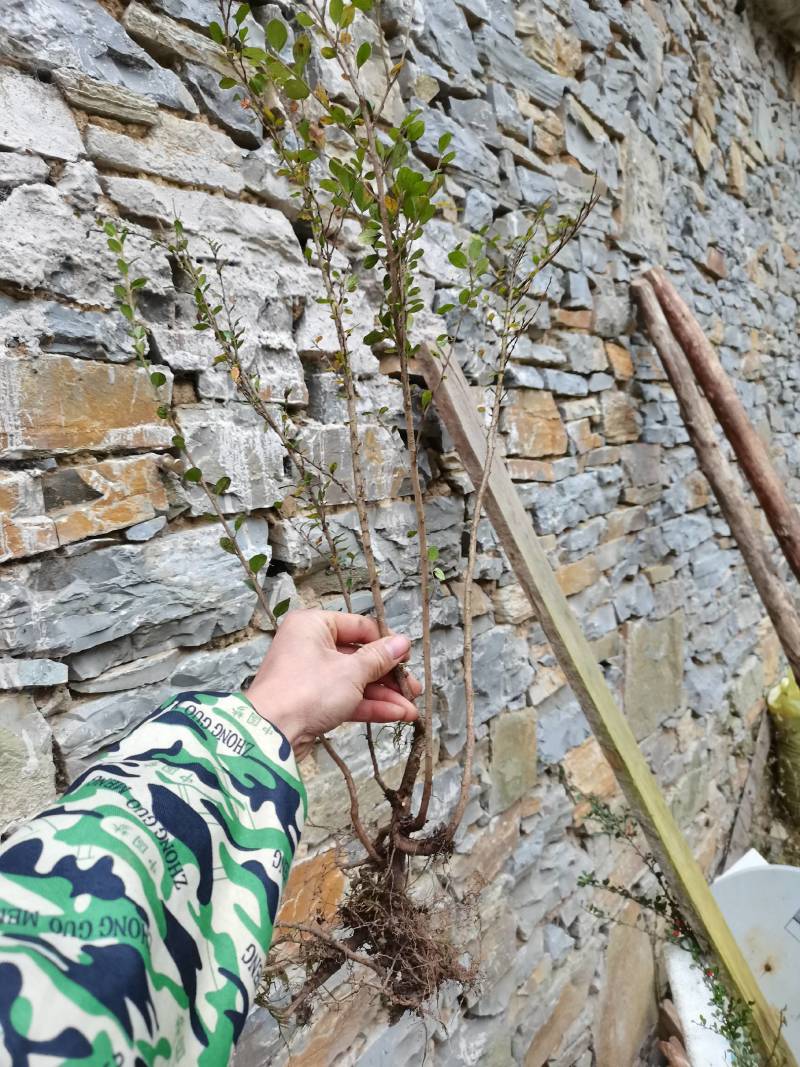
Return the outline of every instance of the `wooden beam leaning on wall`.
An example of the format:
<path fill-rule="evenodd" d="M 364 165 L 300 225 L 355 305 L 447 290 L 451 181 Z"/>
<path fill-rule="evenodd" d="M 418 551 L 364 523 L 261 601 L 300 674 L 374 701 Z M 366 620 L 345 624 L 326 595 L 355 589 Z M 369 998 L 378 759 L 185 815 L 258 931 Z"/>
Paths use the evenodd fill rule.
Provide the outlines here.
<path fill-rule="evenodd" d="M 779 1015 L 767 1004 L 714 899 L 702 873 L 645 760 L 623 713 L 619 709 L 577 620 L 569 606 L 501 458 L 495 452 L 483 505 L 517 578 L 529 598 L 564 673 L 618 781 L 626 799 L 697 935 L 712 948 L 741 1000 L 752 1005 L 753 1017 L 765 1049 L 780 1051 L 787 1067 L 798 1067 L 781 1037 Z M 473 485 L 479 485 L 487 458 L 486 435 L 469 386 L 455 359 L 442 374 L 442 363 L 423 348 L 418 356 L 438 413 L 447 429 Z"/>
<path fill-rule="evenodd" d="M 800 512 L 790 501 L 770 459 L 765 444 L 752 425 L 733 384 L 724 370 L 714 349 L 688 307 L 673 286 L 662 268 L 653 268 L 643 276 L 654 290 L 672 332 L 682 348 L 694 374 L 726 435 L 741 467 L 759 502 L 795 577 L 800 581 Z"/>
<path fill-rule="evenodd" d="M 639 279 L 630 286 L 641 310 L 643 322 L 655 346 L 676 396 L 685 425 L 702 471 L 706 477 L 745 562 L 757 591 L 768 613 L 782 647 L 796 678 L 800 678 L 800 617 L 783 581 L 776 575 L 772 567 L 766 542 L 760 531 L 757 514 L 745 495 L 739 474 L 728 461 L 719 444 L 708 405 L 701 395 L 685 353 L 675 339 L 649 280 Z"/>

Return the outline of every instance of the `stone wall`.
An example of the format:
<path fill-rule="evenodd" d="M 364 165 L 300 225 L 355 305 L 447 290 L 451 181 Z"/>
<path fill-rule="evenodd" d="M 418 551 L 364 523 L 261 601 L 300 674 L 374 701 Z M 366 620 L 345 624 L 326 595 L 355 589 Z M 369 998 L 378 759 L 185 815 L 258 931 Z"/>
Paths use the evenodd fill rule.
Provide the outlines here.
<path fill-rule="evenodd" d="M 467 230 L 554 197 L 566 211 L 583 201 L 597 172 L 606 189 L 584 232 L 553 269 L 536 327 L 515 352 L 502 426 L 509 467 L 581 623 L 706 871 L 714 870 L 730 827 L 765 686 L 779 670 L 775 641 L 693 455 L 674 398 L 651 348 L 635 330 L 627 282 L 648 262 L 663 262 L 696 309 L 796 497 L 800 494 L 800 375 L 795 349 L 800 183 L 797 170 L 800 75 L 784 44 L 730 0 L 385 0 L 383 21 L 392 44 L 412 19 L 402 96 L 422 109 L 432 137 L 451 129 L 458 157 L 447 187 L 450 204 L 432 227 L 423 262 L 427 298 L 438 303 L 456 281 L 444 255 Z M 332 459 L 346 452 L 341 407 L 332 377 L 315 355 L 315 337 L 329 335 L 318 306 L 319 278 L 303 259 L 288 192 L 256 133 L 253 116 L 218 89 L 220 54 L 202 30 L 214 13 L 211 0 L 4 0 L 0 17 L 0 603 L 0 824 L 22 820 L 173 689 L 238 685 L 253 671 L 270 639 L 235 559 L 218 549 L 218 530 L 201 522 L 202 502 L 175 478 L 169 437 L 112 306 L 116 267 L 95 220 L 115 214 L 144 230 L 180 215 L 189 233 L 210 232 L 224 243 L 240 310 L 250 326 L 251 356 L 319 454 Z M 653 961 L 648 942 L 624 925 L 607 929 L 586 912 L 576 879 L 587 867 L 626 880 L 639 874 L 631 854 L 590 831 L 558 777 L 587 792 L 613 796 L 614 781 L 487 524 L 481 529 L 475 640 L 479 741 L 474 792 L 447 876 L 460 895 L 481 878 L 482 983 L 464 1002 L 446 993 L 437 1018 L 405 1018 L 391 1029 L 362 992 L 297 1036 L 289 1054 L 263 1011 L 253 1014 L 237 1064 L 494 1065 L 621 1067 L 632 1062 L 652 1020 Z M 271 552 L 270 597 L 337 607 L 330 579 L 289 519 L 270 511 L 285 481 L 283 449 L 231 399 L 165 262 L 140 235 L 131 239 L 149 282 L 142 298 L 177 417 L 207 474 L 234 473 L 225 510 L 250 513 L 241 535 L 253 551 Z M 396 379 L 366 348 L 358 354 L 363 409 L 386 406 L 389 428 L 367 448 L 378 556 L 392 624 L 419 637 Z M 438 732 L 437 811 L 456 795 L 463 730 L 459 586 L 449 581 L 434 603 Z M 334 901 L 343 881 L 330 866 L 330 849 L 346 822 L 345 792 L 334 768 L 321 756 L 305 763 L 312 817 L 293 877 L 296 910 L 315 876 Z M 457 456 L 431 453 L 429 519 L 448 576 L 457 572 L 465 507 Z M 372 797 L 357 732 L 342 731 L 341 744 Z M 475 381 L 481 372 L 469 331 L 458 357 Z M 374 307 L 368 287 L 357 313 L 368 324 Z M 354 525 L 345 506 L 336 520 L 344 535 Z M 259 19 L 291 4 L 254 9 Z M 381 760 L 399 759 L 387 743 Z"/>

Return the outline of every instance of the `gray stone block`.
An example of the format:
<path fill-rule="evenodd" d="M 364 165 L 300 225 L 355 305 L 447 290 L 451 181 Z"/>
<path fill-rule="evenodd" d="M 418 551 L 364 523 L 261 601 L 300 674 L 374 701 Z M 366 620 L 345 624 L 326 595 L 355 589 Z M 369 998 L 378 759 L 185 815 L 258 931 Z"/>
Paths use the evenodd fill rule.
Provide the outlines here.
<path fill-rule="evenodd" d="M 179 691 L 208 690 L 237 690 L 257 669 L 269 644 L 269 637 L 262 636 L 222 649 L 203 650 L 173 659 L 170 652 L 160 663 L 169 665 L 167 671 L 158 682 L 73 704 L 70 710 L 53 720 L 53 733 L 64 755 L 71 778 L 76 776 L 99 755 L 98 748 L 121 739 L 166 699 Z M 141 668 L 142 672 L 159 673 L 151 662 L 151 666 Z M 130 668 L 135 674 L 138 665 L 132 664 Z"/>
<path fill-rule="evenodd" d="M 120 24 L 95 0 L 5 0 L 0 31 L 0 54 L 37 69 L 52 70 L 59 67 L 75 68 L 94 78 L 120 86 L 172 108 L 193 113 L 197 106 L 174 72 L 161 66 L 126 34 Z"/>
<path fill-rule="evenodd" d="M 4 651 L 73 654 L 136 632 L 143 636 L 161 623 L 190 622 L 194 614 L 206 615 L 210 604 L 226 605 L 217 632 L 226 632 L 225 619 L 230 620 L 240 608 L 252 614 L 256 595 L 248 588 L 238 560 L 219 549 L 217 525 L 190 529 L 138 545 L 113 546 L 70 559 L 51 558 L 9 568 L 0 577 L 0 602 L 3 621 L 0 625 L 0 648 Z M 240 531 L 240 541 L 247 555 L 267 550 L 266 522 L 249 518 Z"/>
<path fill-rule="evenodd" d="M 637 738 L 641 739 L 654 731 L 668 718 L 681 712 L 684 705 L 684 615 L 680 611 L 667 618 L 654 622 L 645 619 L 629 627 L 626 652 L 625 687 L 624 706 L 626 716 Z"/>
<path fill-rule="evenodd" d="M 557 370 L 548 369 L 542 370 L 542 377 L 546 389 L 559 396 L 587 396 L 589 389 L 587 379 L 577 374 L 572 374 Z"/>
<path fill-rule="evenodd" d="M 485 23 L 480 25 L 473 37 L 479 54 L 498 79 L 522 89 L 538 104 L 551 108 L 558 107 L 567 84 L 566 79 L 552 73 L 518 49 L 511 46 L 508 40 L 491 25 Z"/>
<path fill-rule="evenodd" d="M 67 681 L 68 671 L 66 664 L 47 659 L 24 659 L 9 657 L 0 657 L 0 690 L 7 689 L 25 689 L 58 685 Z"/>

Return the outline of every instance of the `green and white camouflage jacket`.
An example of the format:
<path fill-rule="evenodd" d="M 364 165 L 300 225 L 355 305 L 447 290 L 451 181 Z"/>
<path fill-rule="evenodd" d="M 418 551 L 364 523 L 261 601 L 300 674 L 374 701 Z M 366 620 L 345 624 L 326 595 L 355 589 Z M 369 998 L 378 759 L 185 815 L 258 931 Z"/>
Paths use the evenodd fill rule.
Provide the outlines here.
<path fill-rule="evenodd" d="M 182 693 L 167 702 L 79 778 L 58 802 L 11 836 L 0 851 L 0 1064 L 15 1067 L 157 1065 L 216 1067 L 227 1064 L 243 1026 L 256 989 L 280 899 L 305 819 L 306 797 L 288 741 L 238 693 Z"/>

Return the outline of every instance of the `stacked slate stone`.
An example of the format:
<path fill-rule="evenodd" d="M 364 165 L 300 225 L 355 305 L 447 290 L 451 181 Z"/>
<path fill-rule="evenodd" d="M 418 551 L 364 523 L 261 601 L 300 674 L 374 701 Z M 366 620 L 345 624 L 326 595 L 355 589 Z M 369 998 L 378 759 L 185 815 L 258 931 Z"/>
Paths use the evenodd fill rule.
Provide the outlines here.
<path fill-rule="evenodd" d="M 468 232 L 494 221 L 510 229 L 547 198 L 574 212 L 599 179 L 603 194 L 585 229 L 541 282 L 545 297 L 535 326 L 514 350 L 501 429 L 508 466 L 572 605 L 706 871 L 713 871 L 730 827 L 765 686 L 779 671 L 776 643 L 701 474 L 654 351 L 635 330 L 627 283 L 646 263 L 663 262 L 692 303 L 785 475 L 791 495 L 800 496 L 800 371 L 797 357 L 800 72 L 781 41 L 725 0 L 384 0 L 382 30 L 395 53 L 410 22 L 409 49 L 393 108 L 419 107 L 428 127 L 418 147 L 423 162 L 446 130 L 458 155 L 446 186 L 448 204 L 430 229 L 421 270 L 431 310 L 448 300 L 458 280 L 445 255 Z M 271 555 L 267 589 L 274 602 L 341 607 L 333 580 L 292 519 L 273 510 L 288 481 L 285 449 L 233 396 L 202 334 L 193 331 L 191 302 L 146 234 L 180 215 L 191 241 L 206 233 L 220 241 L 237 307 L 248 328 L 248 359 L 292 417 L 316 457 L 348 467 L 344 412 L 335 379 L 319 353 L 336 347 L 295 229 L 296 206 L 250 112 L 218 87 L 223 58 L 204 30 L 217 8 L 211 0 L 4 0 L 0 14 L 0 524 L 0 825 L 18 823 L 173 690 L 240 685 L 256 666 L 271 637 L 235 558 L 222 552 L 200 496 L 177 477 L 170 430 L 156 416 L 146 372 L 137 368 L 113 299 L 117 268 L 96 220 L 114 214 L 132 225 L 153 360 L 160 364 L 182 431 L 209 478 L 231 474 L 224 510 L 250 513 L 240 535 L 246 548 Z M 653 1018 L 651 945 L 628 924 L 605 928 L 587 911 L 576 881 L 585 868 L 630 883 L 641 873 L 636 856 L 596 832 L 558 777 L 582 792 L 616 798 L 614 781 L 488 524 L 483 523 L 474 600 L 478 743 L 474 790 L 446 877 L 459 896 L 479 888 L 484 980 L 464 1000 L 445 990 L 436 1021 L 408 1016 L 391 1028 L 363 992 L 297 1035 L 293 1062 L 612 1067 L 633 1063 Z M 419 639 L 419 607 L 407 530 L 413 525 L 397 382 L 367 347 L 356 352 L 362 410 L 388 412 L 365 449 L 378 557 L 392 625 Z M 460 586 L 447 580 L 433 605 L 438 754 L 434 820 L 456 795 L 464 727 Z M 329 852 L 346 827 L 348 804 L 339 774 L 322 754 L 306 764 L 312 814 L 294 884 L 322 874 L 327 902 L 342 891 Z M 449 580 L 463 564 L 462 525 L 470 504 L 462 471 L 444 436 L 426 458 L 429 524 Z M 237 1064 L 285 1063 L 289 1055 L 265 1012 L 254 1013 Z M 369 810 L 375 791 L 358 730 L 340 738 Z M 456 354 L 474 384 L 484 383 L 477 322 L 469 322 Z M 290 17 L 292 4 L 253 5 L 253 33 L 275 13 Z M 365 288 L 356 309 L 357 324 L 370 330 L 377 295 Z M 345 502 L 333 520 L 346 543 L 357 526 Z M 368 607 L 363 571 L 356 566 L 356 605 Z M 387 741 L 380 759 L 400 760 Z"/>

